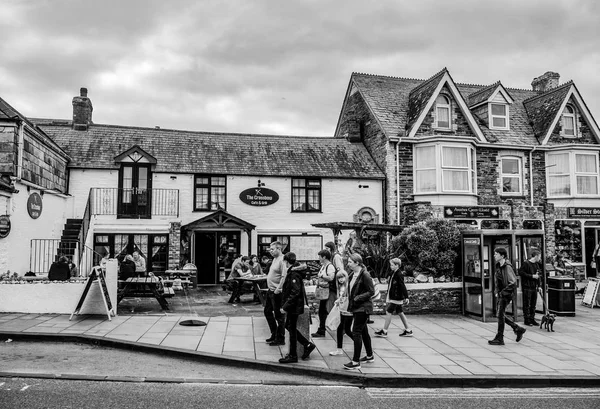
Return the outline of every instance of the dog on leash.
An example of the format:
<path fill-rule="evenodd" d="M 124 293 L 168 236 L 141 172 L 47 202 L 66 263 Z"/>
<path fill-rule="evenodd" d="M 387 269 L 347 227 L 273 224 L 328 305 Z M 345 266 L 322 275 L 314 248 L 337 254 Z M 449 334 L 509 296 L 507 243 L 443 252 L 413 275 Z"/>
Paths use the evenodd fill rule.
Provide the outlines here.
<path fill-rule="evenodd" d="M 545 328 L 549 333 L 550 331 L 554 332 L 553 326 L 555 321 L 556 316 L 553 314 L 548 313 L 544 315 L 543 314 L 540 324 L 540 329 Z"/>

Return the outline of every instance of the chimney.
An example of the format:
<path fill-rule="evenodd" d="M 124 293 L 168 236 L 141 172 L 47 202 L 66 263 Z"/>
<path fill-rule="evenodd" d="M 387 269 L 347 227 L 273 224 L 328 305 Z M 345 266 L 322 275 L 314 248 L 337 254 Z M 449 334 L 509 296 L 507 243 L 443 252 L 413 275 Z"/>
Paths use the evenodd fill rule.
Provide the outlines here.
<path fill-rule="evenodd" d="M 541 91 L 543 92 L 558 87 L 560 75 L 554 72 L 549 71 L 544 74 L 534 79 L 531 84 L 534 91 Z"/>
<path fill-rule="evenodd" d="M 87 96 L 87 88 L 80 88 L 80 96 L 74 97 L 72 101 L 73 109 L 73 130 L 86 131 L 89 125 L 92 124 L 92 115 L 93 107 L 91 101 Z"/>

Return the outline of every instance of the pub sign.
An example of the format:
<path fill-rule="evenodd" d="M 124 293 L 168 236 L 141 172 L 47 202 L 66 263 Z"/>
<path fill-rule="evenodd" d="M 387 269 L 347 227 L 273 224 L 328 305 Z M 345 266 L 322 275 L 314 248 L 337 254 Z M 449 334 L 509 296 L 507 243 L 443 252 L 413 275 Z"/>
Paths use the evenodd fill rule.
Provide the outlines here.
<path fill-rule="evenodd" d="M 11 228 L 11 224 L 10 219 L 8 215 L 4 215 L 0 216 L 0 238 L 4 238 L 8 236 L 10 232 Z"/>
<path fill-rule="evenodd" d="M 258 187 L 254 188 L 250 188 L 245 190 L 240 193 L 239 197 L 242 202 L 252 206 L 267 206 L 275 203 L 278 201 L 279 197 L 278 193 L 270 189 L 262 187 Z"/>
<path fill-rule="evenodd" d="M 29 216 L 33 219 L 39 218 L 42 212 L 43 205 L 42 204 L 42 197 L 37 193 L 35 192 L 30 194 L 27 201 L 27 209 Z"/>

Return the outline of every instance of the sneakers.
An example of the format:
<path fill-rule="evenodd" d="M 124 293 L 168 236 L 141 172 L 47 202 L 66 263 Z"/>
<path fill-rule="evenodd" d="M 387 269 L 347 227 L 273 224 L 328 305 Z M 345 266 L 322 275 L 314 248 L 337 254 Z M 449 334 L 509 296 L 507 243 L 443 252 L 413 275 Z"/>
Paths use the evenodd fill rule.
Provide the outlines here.
<path fill-rule="evenodd" d="M 501 339 L 494 338 L 493 340 L 489 340 L 488 343 L 488 344 L 492 345 L 496 345 L 500 346 L 501 345 L 505 345 L 504 341 Z"/>
<path fill-rule="evenodd" d="M 344 349 L 339 348 L 335 350 L 330 352 L 329 353 L 330 356 L 340 356 L 345 354 L 343 350 Z"/>
<path fill-rule="evenodd" d="M 267 343 L 270 343 L 276 340 L 278 338 L 274 335 L 273 335 L 264 341 Z"/>
<path fill-rule="evenodd" d="M 316 338 L 321 337 L 325 337 L 325 333 L 324 332 L 320 332 L 318 331 L 316 332 L 311 334 L 311 337 Z"/>
<path fill-rule="evenodd" d="M 308 359 L 311 353 L 316 347 L 317 346 L 313 343 L 309 343 L 304 349 L 304 353 L 303 353 L 301 358 L 304 360 Z"/>
<path fill-rule="evenodd" d="M 383 329 L 381 329 L 379 330 L 374 332 L 375 335 L 379 337 L 387 337 L 387 331 Z"/>
<path fill-rule="evenodd" d="M 399 334 L 399 336 L 410 337 L 414 336 L 413 335 L 413 331 L 411 330 L 406 330 L 405 328 L 404 332 Z"/>
<path fill-rule="evenodd" d="M 285 345 L 285 340 L 283 339 L 276 339 L 268 344 L 270 345 L 268 346 L 276 346 Z"/>
<path fill-rule="evenodd" d="M 515 332 L 516 334 L 516 342 L 518 342 L 522 339 L 524 334 L 527 331 L 525 330 L 527 329 L 519 327 Z"/>
<path fill-rule="evenodd" d="M 343 365 L 344 367 L 344 369 L 350 370 L 361 369 L 361 366 L 359 362 L 358 362 L 351 361 Z"/>
<path fill-rule="evenodd" d="M 374 362 L 374 357 L 372 356 L 365 356 L 361 358 L 360 361 L 361 362 L 371 363 Z"/>
<path fill-rule="evenodd" d="M 298 357 L 296 356 L 292 356 L 288 354 L 286 356 L 280 359 L 279 358 L 279 362 L 283 364 L 292 363 L 297 363 L 298 361 Z"/>

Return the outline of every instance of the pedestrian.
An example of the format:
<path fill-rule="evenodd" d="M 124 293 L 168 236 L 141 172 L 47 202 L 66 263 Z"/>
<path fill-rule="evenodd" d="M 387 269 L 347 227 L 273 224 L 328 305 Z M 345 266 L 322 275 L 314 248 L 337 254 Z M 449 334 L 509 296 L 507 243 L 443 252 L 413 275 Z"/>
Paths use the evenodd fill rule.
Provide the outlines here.
<path fill-rule="evenodd" d="M 297 262 L 295 253 L 289 252 L 284 255 L 284 261 L 287 272 L 283 283 L 282 292 L 282 308 L 286 314 L 286 322 L 285 326 L 289 333 L 289 351 L 287 355 L 279 360 L 280 363 L 293 363 L 298 362 L 297 341 L 305 348 L 301 358 L 305 360 L 309 358 L 311 352 L 316 348 L 315 344 L 306 339 L 297 326 L 299 316 L 304 313 L 304 309 L 306 302 L 306 297 L 303 279 L 306 267 Z"/>
<path fill-rule="evenodd" d="M 275 241 L 270 244 L 269 251 L 273 259 L 267 275 L 267 297 L 264 309 L 264 314 L 271 332 L 271 336 L 266 341 L 270 346 L 285 345 L 285 315 L 281 312 L 282 300 L 282 288 L 285 276 L 286 270 L 283 259 L 282 248 L 284 247 L 280 241 Z"/>
<path fill-rule="evenodd" d="M 344 368 L 350 370 L 361 368 L 361 362 L 369 363 L 374 362 L 373 352 L 367 324 L 368 317 L 373 311 L 373 304 L 371 298 L 375 292 L 373 280 L 363 263 L 362 257 L 356 253 L 352 253 L 348 259 L 348 267 L 352 272 L 352 278 L 350 282 L 349 299 L 348 311 L 353 313 L 353 320 L 352 335 L 354 343 L 354 351 L 352 361 L 344 364 Z M 359 358 L 362 351 L 363 342 L 366 350 L 366 356 Z"/>
<path fill-rule="evenodd" d="M 329 355 L 333 356 L 344 355 L 343 346 L 343 338 L 344 334 L 348 335 L 353 340 L 352 329 L 353 315 L 348 310 L 348 305 L 349 301 L 348 296 L 348 290 L 350 279 L 347 272 L 343 269 L 336 274 L 337 287 L 337 298 L 335 301 L 335 305 L 337 305 L 340 310 L 340 323 L 338 326 L 336 334 L 337 348 L 329 353 Z"/>
<path fill-rule="evenodd" d="M 413 336 L 413 332 L 409 327 L 406 317 L 403 310 L 403 306 L 407 306 L 409 303 L 408 292 L 404 281 L 404 277 L 403 273 L 400 269 L 401 265 L 401 260 L 398 258 L 392 258 L 390 261 L 391 275 L 388 279 L 388 288 L 386 302 L 387 306 L 386 311 L 384 327 L 374 333 L 376 336 L 383 337 L 387 337 L 389 327 L 391 323 L 392 317 L 395 313 L 399 316 L 404 326 L 404 331 L 398 335 L 408 337 Z"/>
<path fill-rule="evenodd" d="M 319 321 L 319 326 L 316 332 L 310 335 L 314 338 L 325 336 L 325 322 L 328 314 L 332 307 L 337 295 L 333 282 L 336 276 L 336 271 L 335 267 L 331 262 L 331 252 L 326 249 L 322 249 L 318 254 L 320 261 L 321 267 L 317 275 L 319 286 L 323 287 L 327 286 L 329 289 L 329 294 L 327 299 L 320 299 L 318 313 Z"/>
<path fill-rule="evenodd" d="M 494 339 L 487 341 L 491 345 L 504 345 L 504 333 L 505 323 L 511 327 L 516 335 L 516 343 L 521 340 L 526 330 L 515 323 L 511 318 L 507 317 L 505 313 L 508 306 L 512 301 L 514 293 L 517 287 L 517 279 L 513 268 L 510 262 L 507 258 L 508 254 L 505 248 L 499 247 L 494 250 L 494 259 L 496 264 L 495 277 L 494 276 L 497 301 L 497 314 L 498 326 L 497 333 Z"/>
<path fill-rule="evenodd" d="M 540 251 L 536 249 L 531 250 L 529 260 L 525 260 L 519 270 L 519 274 L 521 277 L 522 293 L 524 324 L 528 326 L 536 326 L 540 324 L 535 319 L 535 313 L 537 301 L 537 294 L 539 283 L 540 273 L 540 267 L 539 263 L 540 259 Z"/>

